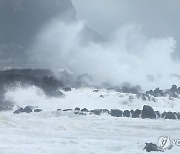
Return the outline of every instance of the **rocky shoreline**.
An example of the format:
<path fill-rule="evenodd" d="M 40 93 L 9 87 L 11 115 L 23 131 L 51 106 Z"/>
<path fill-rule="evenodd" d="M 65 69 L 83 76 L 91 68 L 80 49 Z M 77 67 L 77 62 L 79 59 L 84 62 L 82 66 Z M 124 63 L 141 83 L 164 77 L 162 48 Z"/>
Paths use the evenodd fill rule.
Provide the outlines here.
<path fill-rule="evenodd" d="M 176 120 L 180 120 L 180 112 L 167 112 L 165 111 L 162 113 L 158 111 L 154 111 L 154 110 L 151 106 L 145 105 L 144 105 L 142 110 L 138 109 L 134 110 L 124 110 L 124 111 L 117 109 L 110 109 L 112 110 L 104 109 L 99 109 L 89 110 L 86 108 L 81 109 L 78 107 L 77 107 L 74 109 L 57 109 L 56 113 L 70 112 L 76 115 L 95 115 L 99 116 L 103 114 L 105 114 L 109 115 L 113 117 L 119 117 L 134 118 L 151 119 L 165 119 Z M 19 107 L 16 111 L 15 109 L 14 114 L 25 113 L 37 112 L 41 112 L 43 110 L 36 107 L 30 106 L 26 106 L 25 108 Z"/>

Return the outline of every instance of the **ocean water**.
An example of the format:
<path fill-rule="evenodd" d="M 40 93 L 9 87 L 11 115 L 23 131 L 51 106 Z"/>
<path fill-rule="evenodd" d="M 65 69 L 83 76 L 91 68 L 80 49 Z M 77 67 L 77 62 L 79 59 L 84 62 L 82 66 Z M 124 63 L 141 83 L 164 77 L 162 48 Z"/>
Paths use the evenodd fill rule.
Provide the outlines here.
<path fill-rule="evenodd" d="M 174 139 L 180 139 L 179 131 L 180 129 L 180 120 L 169 120 L 159 119 L 155 120 L 147 119 L 142 119 L 122 118 L 112 117 L 106 114 L 100 116 L 90 115 L 85 116 L 75 115 L 71 112 L 66 112 L 62 113 L 55 110 L 58 108 L 64 109 L 66 108 L 81 107 L 81 108 L 85 107 L 89 109 L 102 108 L 111 109 L 109 108 L 129 109 L 142 108 L 143 104 L 147 104 L 150 103 L 155 109 L 159 109 L 160 111 L 167 110 L 172 110 L 176 111 L 178 108 L 178 100 L 171 100 L 169 105 L 164 105 L 169 101 L 165 100 L 157 100 L 156 104 L 151 102 L 146 102 L 136 99 L 128 101 L 129 94 L 118 93 L 113 91 L 101 90 L 97 93 L 93 93 L 93 89 L 88 88 L 82 89 L 74 89 L 70 92 L 64 92 L 65 96 L 62 98 L 48 98 L 43 94 L 41 90 L 35 87 L 31 87 L 24 89 L 20 87 L 19 88 L 6 92 L 6 99 L 9 100 L 14 101 L 15 104 L 14 111 L 17 105 L 24 107 L 27 105 L 37 106 L 44 110 L 39 113 L 32 113 L 28 114 L 24 113 L 16 115 L 12 111 L 2 112 L 0 114 L 0 153 L 3 154 L 51 154 L 57 153 L 64 154 L 85 154 L 83 153 L 92 154 L 142 154 L 146 153 L 143 149 L 146 142 L 150 142 L 157 143 L 159 136 L 170 136 Z M 165 152 L 171 154 L 178 154 L 180 151 L 180 147 L 174 146 L 172 149 Z M 104 98 L 99 97 L 103 94 Z M 125 100 L 128 102 L 123 102 Z"/>

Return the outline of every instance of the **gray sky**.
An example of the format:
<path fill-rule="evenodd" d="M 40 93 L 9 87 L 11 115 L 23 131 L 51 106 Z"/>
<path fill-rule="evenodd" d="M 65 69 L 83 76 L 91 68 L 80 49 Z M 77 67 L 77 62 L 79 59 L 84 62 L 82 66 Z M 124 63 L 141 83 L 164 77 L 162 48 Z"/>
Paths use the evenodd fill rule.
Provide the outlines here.
<path fill-rule="evenodd" d="M 152 37 L 158 37 L 171 36 L 180 41 L 180 0 L 72 0 L 77 12 L 77 18 L 85 20 L 90 27 L 97 31 L 102 35 L 106 36 L 107 35 L 116 29 L 126 24 L 136 23 L 142 25 L 145 33 Z"/>

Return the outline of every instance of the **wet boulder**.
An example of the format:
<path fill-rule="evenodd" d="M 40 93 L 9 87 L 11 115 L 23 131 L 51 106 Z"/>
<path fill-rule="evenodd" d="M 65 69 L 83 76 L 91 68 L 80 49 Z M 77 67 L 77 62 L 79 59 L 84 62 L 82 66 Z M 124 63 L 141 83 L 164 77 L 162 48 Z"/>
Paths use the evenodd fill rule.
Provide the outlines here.
<path fill-rule="evenodd" d="M 124 112 L 118 109 L 111 109 L 111 113 L 110 111 L 111 116 L 118 117 L 122 117 L 123 113 Z"/>
<path fill-rule="evenodd" d="M 145 118 L 156 119 L 156 115 L 154 110 L 151 106 L 145 105 L 144 104 L 143 109 L 141 115 L 141 116 L 144 120 Z"/>
<path fill-rule="evenodd" d="M 129 110 L 125 110 L 123 113 L 123 117 L 130 117 L 131 114 Z"/>
<path fill-rule="evenodd" d="M 176 85 L 172 85 L 171 89 L 169 90 L 173 93 L 178 92 L 178 87 Z"/>
<path fill-rule="evenodd" d="M 167 94 L 163 92 L 164 91 L 159 89 L 161 88 L 157 88 L 154 90 L 146 91 L 146 94 L 156 97 L 163 97 Z"/>
<path fill-rule="evenodd" d="M 83 112 L 88 112 L 90 111 L 86 108 L 80 110 Z"/>
<path fill-rule="evenodd" d="M 98 91 L 100 90 L 97 89 L 93 90 L 93 92 L 100 92 Z"/>
<path fill-rule="evenodd" d="M 176 115 L 172 112 L 166 112 L 165 117 L 163 118 L 168 119 L 176 119 Z"/>
<path fill-rule="evenodd" d="M 141 110 L 137 109 L 133 112 L 132 117 L 133 118 L 140 118 L 141 112 Z"/>
<path fill-rule="evenodd" d="M 81 108 L 77 107 L 73 110 L 78 111 L 80 111 L 80 109 Z"/>
<path fill-rule="evenodd" d="M 81 112 L 79 107 L 76 107 L 74 110 L 74 114 L 81 114 L 83 112 Z"/>
<path fill-rule="evenodd" d="M 148 152 L 157 151 L 161 151 L 161 150 L 156 144 L 150 143 L 146 143 L 145 147 L 144 148 L 145 151 Z"/>
<path fill-rule="evenodd" d="M 31 113 L 33 111 L 32 108 L 33 107 L 27 106 L 23 109 L 23 112 L 27 113 Z"/>
<path fill-rule="evenodd" d="M 172 85 L 172 87 L 170 89 L 166 90 L 166 94 L 170 95 L 169 96 L 169 99 L 178 98 L 179 91 L 177 86 L 176 85 Z"/>

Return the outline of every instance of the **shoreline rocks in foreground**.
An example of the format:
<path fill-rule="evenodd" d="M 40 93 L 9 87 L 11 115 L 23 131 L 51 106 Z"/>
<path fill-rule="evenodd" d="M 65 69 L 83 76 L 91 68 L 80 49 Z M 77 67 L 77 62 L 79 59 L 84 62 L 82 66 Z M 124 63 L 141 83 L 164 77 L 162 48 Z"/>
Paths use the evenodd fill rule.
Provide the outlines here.
<path fill-rule="evenodd" d="M 142 110 L 138 109 L 134 110 L 125 110 L 123 111 L 119 109 L 110 109 L 112 110 L 104 109 L 97 109 L 89 110 L 86 108 L 82 108 L 77 107 L 73 110 L 74 109 L 57 109 L 57 112 L 71 112 L 77 115 L 97 115 L 107 114 L 113 117 L 119 117 L 134 118 L 151 119 L 161 119 L 177 120 L 179 119 L 180 121 L 180 112 L 165 112 L 165 111 L 162 113 L 158 111 L 154 111 L 154 110 L 151 106 L 147 105 L 144 105 Z M 15 109 L 14 114 L 25 113 L 37 112 L 41 112 L 43 110 L 32 106 L 26 106 L 25 108 L 19 107 L 16 111 Z"/>

